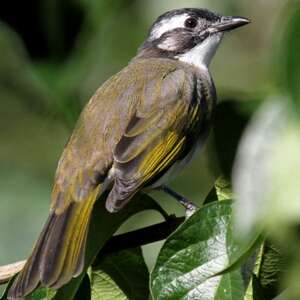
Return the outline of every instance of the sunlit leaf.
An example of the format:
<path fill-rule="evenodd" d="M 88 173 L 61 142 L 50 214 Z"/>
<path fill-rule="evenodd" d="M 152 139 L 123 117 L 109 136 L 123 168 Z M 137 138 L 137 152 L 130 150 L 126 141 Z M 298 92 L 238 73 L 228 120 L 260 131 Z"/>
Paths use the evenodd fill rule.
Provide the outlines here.
<path fill-rule="evenodd" d="M 274 101 L 265 104 L 257 113 L 253 118 L 246 131 L 239 146 L 234 168 L 233 177 L 233 184 L 234 192 L 237 196 L 236 211 L 236 215 L 239 230 L 246 235 L 254 228 L 259 220 L 261 221 L 270 210 L 269 204 L 266 201 L 266 196 L 270 190 L 271 164 L 271 156 L 274 152 L 277 141 L 278 141 L 284 125 L 286 113 L 281 103 Z"/>
<path fill-rule="evenodd" d="M 233 198 L 232 187 L 231 189 L 231 184 L 229 181 L 222 177 L 219 177 L 215 184 L 216 192 L 219 201 L 220 200 L 224 200 L 231 199 Z"/>
<path fill-rule="evenodd" d="M 299 184 L 300 170 L 299 150 L 300 146 L 300 125 L 291 117 L 289 121 L 286 120 L 286 112 L 274 104 L 274 106 L 265 107 L 264 111 L 254 120 L 247 133 L 241 146 L 236 166 L 234 185 L 236 193 L 238 197 L 236 214 L 240 229 L 246 232 L 258 224 L 268 227 L 278 238 L 280 233 L 282 237 L 286 236 L 285 229 L 291 225 L 299 223 L 300 213 L 300 205 L 299 201 L 300 188 Z"/>
<path fill-rule="evenodd" d="M 233 299 L 241 299 L 244 295 L 245 290 L 240 268 L 242 261 L 233 270 L 223 273 L 221 272 L 239 260 L 251 247 L 252 243 L 240 245 L 234 238 L 233 229 L 232 200 L 225 200 L 223 201 L 210 203 L 198 211 L 174 232 L 167 240 L 160 253 L 155 267 L 151 275 L 151 292 L 155 300 L 204 299 L 218 299 L 222 300 Z"/>
<path fill-rule="evenodd" d="M 261 300 L 268 299 L 272 299 L 279 295 L 283 291 L 282 284 L 284 277 L 288 267 L 288 263 L 287 259 L 283 254 L 281 249 L 276 245 L 267 240 L 262 244 L 257 254 L 255 263 L 252 272 L 251 281 L 247 289 L 245 300 L 254 300 L 256 299 Z"/>
<path fill-rule="evenodd" d="M 120 288 L 112 279 L 108 274 L 101 270 L 97 270 L 97 271 L 92 272 L 92 300 L 128 300 L 128 298 L 125 294 Z"/>
<path fill-rule="evenodd" d="M 240 146 L 234 173 L 234 186 L 238 199 L 236 207 L 236 217 L 240 233 L 245 236 L 258 227 L 262 227 L 280 247 L 280 252 L 276 247 L 265 244 L 259 270 L 256 276 L 261 291 L 268 300 L 280 292 L 283 286 L 298 286 L 299 276 L 286 276 L 287 270 L 289 275 L 298 263 L 299 251 L 299 231 L 300 209 L 299 199 L 300 189 L 299 183 L 300 171 L 299 151 L 300 147 L 300 125 L 293 112 L 289 111 L 283 104 L 288 102 L 286 98 L 280 98 L 281 101 L 273 101 L 265 104 L 252 121 L 246 133 Z M 300 297 L 300 290 L 296 288 L 291 288 L 293 295 Z M 282 281 L 282 277 L 289 278 Z M 287 264 L 287 256 L 290 260 Z"/>
<path fill-rule="evenodd" d="M 281 287 L 281 283 L 287 270 L 288 263 L 286 258 L 283 254 L 281 249 L 273 243 L 266 241 L 263 246 L 263 251 L 259 271 L 257 276 L 261 287 L 266 298 L 273 298 L 282 292 Z"/>
<path fill-rule="evenodd" d="M 222 200 L 232 199 L 233 197 L 232 189 L 231 184 L 228 180 L 221 176 L 215 182 L 212 188 L 207 196 L 204 201 L 204 204 L 207 204 L 215 201 Z"/>
<path fill-rule="evenodd" d="M 148 298 L 149 294 L 149 273 L 144 261 L 141 249 L 139 248 L 125 250 L 111 254 L 105 255 L 97 267 L 93 267 L 91 272 L 92 290 L 92 300 L 124 299 L 137 300 L 143 300 Z"/>

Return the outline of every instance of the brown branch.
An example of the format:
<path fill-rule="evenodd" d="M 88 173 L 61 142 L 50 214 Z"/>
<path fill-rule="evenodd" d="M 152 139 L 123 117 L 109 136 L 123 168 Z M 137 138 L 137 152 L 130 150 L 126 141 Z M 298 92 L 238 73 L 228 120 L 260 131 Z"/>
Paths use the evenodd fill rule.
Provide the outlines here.
<path fill-rule="evenodd" d="M 117 252 L 123 250 L 133 248 L 151 243 L 162 240 L 168 237 L 185 219 L 184 217 L 179 217 L 171 216 L 164 222 L 136 230 L 126 233 L 118 235 L 112 237 L 101 250 L 97 256 L 93 265 L 98 265 L 98 264 L 103 256 L 108 254 Z M 15 275 L 22 270 L 27 260 L 23 260 L 18 262 L 3 266 L 0 267 L 0 284 L 3 284 L 7 282 Z"/>

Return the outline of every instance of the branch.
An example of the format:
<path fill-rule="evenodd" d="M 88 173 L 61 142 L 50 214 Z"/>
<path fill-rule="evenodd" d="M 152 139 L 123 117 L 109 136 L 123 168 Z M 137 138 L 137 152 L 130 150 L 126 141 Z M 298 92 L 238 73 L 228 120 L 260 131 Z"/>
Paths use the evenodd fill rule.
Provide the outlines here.
<path fill-rule="evenodd" d="M 176 230 L 179 225 L 185 220 L 185 217 L 177 217 L 173 216 L 169 216 L 167 220 L 163 222 L 136 230 L 127 233 L 114 236 L 110 239 L 100 251 L 95 260 L 93 264 L 95 266 L 99 264 L 103 256 L 123 250 L 129 249 L 152 243 L 166 239 L 170 234 Z"/>
<path fill-rule="evenodd" d="M 126 233 L 118 235 L 112 237 L 101 250 L 97 256 L 93 265 L 98 265 L 103 255 L 105 255 L 127 249 L 133 248 L 162 240 L 168 237 L 185 219 L 184 217 L 180 217 L 170 216 L 166 221 L 158 224 L 153 225 Z M 3 284 L 7 282 L 16 274 L 21 271 L 27 261 L 25 260 L 18 262 L 0 267 L 0 284 Z"/>

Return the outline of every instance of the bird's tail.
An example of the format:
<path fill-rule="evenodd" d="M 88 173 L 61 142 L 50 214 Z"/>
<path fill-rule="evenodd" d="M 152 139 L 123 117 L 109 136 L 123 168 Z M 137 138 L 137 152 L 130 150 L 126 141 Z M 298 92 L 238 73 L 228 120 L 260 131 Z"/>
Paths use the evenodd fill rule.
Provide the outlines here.
<path fill-rule="evenodd" d="M 78 276 L 82 271 L 84 266 L 85 246 L 90 218 L 93 206 L 97 198 L 99 191 L 96 189 L 88 198 L 79 202 L 71 202 L 67 208 L 62 213 L 51 212 L 37 241 L 31 255 L 27 261 L 23 269 L 18 275 L 8 293 L 8 299 L 15 300 L 22 299 L 33 291 L 40 283 L 48 287 L 58 288 L 65 284 L 74 277 Z"/>

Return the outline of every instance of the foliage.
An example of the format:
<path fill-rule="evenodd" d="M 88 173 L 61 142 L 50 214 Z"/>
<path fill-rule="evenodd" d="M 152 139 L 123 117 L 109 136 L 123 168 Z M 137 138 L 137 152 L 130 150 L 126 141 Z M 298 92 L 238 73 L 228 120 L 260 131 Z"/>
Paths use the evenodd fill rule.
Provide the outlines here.
<path fill-rule="evenodd" d="M 244 287 L 241 270 L 238 269 L 230 272 L 220 273 L 225 269 L 234 261 L 238 260 L 240 252 L 239 244 L 234 241 L 232 229 L 232 202 L 228 200 L 218 202 L 214 202 L 205 206 L 196 213 L 189 219 L 168 238 L 161 251 L 151 277 L 151 288 L 154 299 L 242 299 L 244 292 Z"/>
<path fill-rule="evenodd" d="M 92 298 L 101 300 L 118 299 L 125 299 L 140 300 L 147 299 L 149 295 L 149 285 L 148 283 L 149 273 L 140 248 L 134 248 L 121 251 L 103 257 L 97 266 L 93 266 L 91 270 L 92 294 Z"/>
<path fill-rule="evenodd" d="M 266 87 L 264 92 L 251 93 L 236 91 L 226 95 L 216 109 L 211 139 L 207 156 L 217 178 L 207 196 L 200 200 L 204 204 L 166 239 L 150 275 L 145 262 L 143 252 L 140 246 L 108 253 L 103 252 L 105 246 L 122 224 L 136 214 L 148 210 L 158 211 L 163 218 L 167 218 L 167 214 L 151 197 L 140 194 L 121 213 L 113 216 L 106 212 L 103 201 L 98 201 L 93 213 L 87 249 L 85 272 L 57 291 L 41 287 L 26 299 L 35 300 L 69 300 L 73 299 L 130 300 L 148 299 L 197 300 L 267 300 L 274 299 L 282 293 L 282 299 L 300 299 L 300 238 L 299 234 L 300 216 L 300 161 L 299 157 L 300 141 L 300 90 L 299 85 L 300 71 L 300 41 L 296 38 L 300 28 L 300 3 L 294 2 L 292 8 L 285 11 L 285 23 L 281 34 L 277 35 L 278 51 L 272 52 L 276 77 L 270 79 L 273 88 Z M 37 59 L 27 54 L 22 39 L 6 24 L 0 22 L 0 48 L 5 59 L 0 68 L 0 85 L 3 95 L 9 94 L 14 104 L 22 98 L 22 105 L 32 114 L 72 127 L 84 103 L 96 88 L 109 74 L 117 71 L 120 65 L 134 55 L 134 45 L 141 41 L 144 24 L 137 13 L 138 1 L 116 1 L 108 6 L 108 1 L 75 1 L 65 5 L 80 18 L 80 24 L 76 24 L 77 34 L 72 47 L 68 47 L 67 33 L 62 31 L 66 10 L 59 1 L 44 1 L 43 11 L 61 16 L 55 26 L 47 19 L 44 24 L 50 51 L 47 57 Z M 120 36 L 128 36 L 122 52 L 116 45 L 120 40 Z M 10 282 L 0 299 L 5 299 Z M 128 28 L 132 28 L 131 35 L 127 35 Z M 109 27 L 111 35 L 106 36 Z"/>

